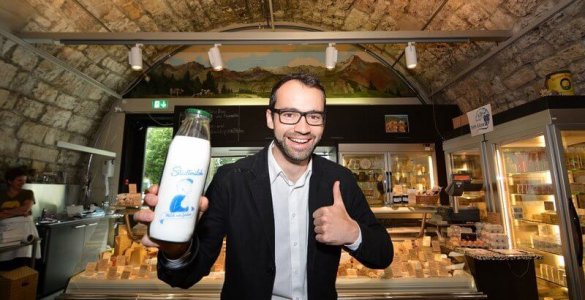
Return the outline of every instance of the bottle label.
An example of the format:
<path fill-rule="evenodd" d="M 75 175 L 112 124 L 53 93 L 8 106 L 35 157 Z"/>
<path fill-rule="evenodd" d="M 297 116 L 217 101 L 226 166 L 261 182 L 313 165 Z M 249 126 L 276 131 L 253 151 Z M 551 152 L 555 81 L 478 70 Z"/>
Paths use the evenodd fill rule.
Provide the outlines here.
<path fill-rule="evenodd" d="M 175 136 L 169 148 L 158 195 L 159 201 L 155 209 L 155 218 L 151 224 L 150 233 L 152 237 L 162 240 L 177 242 L 184 242 L 190 239 L 195 226 L 199 202 L 205 183 L 210 157 L 210 141 L 199 138 L 184 136 Z"/>

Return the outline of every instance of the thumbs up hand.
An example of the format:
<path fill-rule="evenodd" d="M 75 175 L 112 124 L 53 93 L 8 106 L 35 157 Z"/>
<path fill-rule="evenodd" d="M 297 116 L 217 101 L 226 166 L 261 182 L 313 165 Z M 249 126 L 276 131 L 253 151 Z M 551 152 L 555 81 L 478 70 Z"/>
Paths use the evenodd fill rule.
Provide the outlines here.
<path fill-rule="evenodd" d="M 316 236 L 316 240 L 327 245 L 349 245 L 355 242 L 358 238 L 360 229 L 358 224 L 348 215 L 341 194 L 339 181 L 336 181 L 333 186 L 333 196 L 334 200 L 333 205 L 319 208 L 313 214 Z"/>

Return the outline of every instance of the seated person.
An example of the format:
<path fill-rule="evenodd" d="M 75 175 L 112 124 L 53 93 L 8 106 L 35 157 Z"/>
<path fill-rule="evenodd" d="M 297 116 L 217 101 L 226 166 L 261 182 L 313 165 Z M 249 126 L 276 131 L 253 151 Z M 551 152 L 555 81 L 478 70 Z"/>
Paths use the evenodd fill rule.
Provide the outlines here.
<path fill-rule="evenodd" d="M 11 168 L 6 171 L 5 177 L 7 188 L 0 190 L 0 230 L 4 230 L 0 243 L 13 242 L 14 238 L 9 236 L 6 232 L 7 228 L 14 228 L 15 224 L 26 227 L 22 232 L 27 235 L 32 233 L 34 237 L 38 237 L 32 216 L 32 207 L 35 202 L 33 191 L 22 189 L 27 180 L 26 170 L 23 168 Z M 0 253 L 0 270 L 8 270 L 29 264 L 32 248 L 32 246 L 28 246 L 17 249 Z M 19 239 L 25 240 L 24 235 Z"/>
<path fill-rule="evenodd" d="M 0 192 L 0 220 L 20 216 L 28 216 L 32 214 L 32 207 L 35 201 L 33 192 L 22 188 L 26 182 L 27 176 L 24 168 L 11 168 L 6 172 L 5 177 L 7 184 L 7 188 L 1 191 Z"/>

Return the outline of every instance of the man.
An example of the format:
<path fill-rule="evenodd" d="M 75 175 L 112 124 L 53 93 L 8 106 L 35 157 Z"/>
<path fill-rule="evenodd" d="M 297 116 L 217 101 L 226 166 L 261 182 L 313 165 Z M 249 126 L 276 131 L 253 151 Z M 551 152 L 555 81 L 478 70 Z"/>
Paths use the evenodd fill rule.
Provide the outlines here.
<path fill-rule="evenodd" d="M 0 190 L 0 230 L 4 230 L 0 235 L 0 246 L 14 244 L 15 241 L 19 242 L 29 235 L 39 237 L 32 216 L 32 208 L 35 202 L 34 194 L 32 190 L 22 189 L 27 180 L 27 174 L 25 169 L 21 167 L 7 169 L 5 176 L 7 187 L 5 190 Z M 10 270 L 30 264 L 32 254 L 33 244 L 27 246 L 1 252 L 0 255 L 0 271 Z M 36 258 L 40 258 L 38 249 Z"/>
<path fill-rule="evenodd" d="M 196 228 L 196 232 L 190 244 L 172 244 L 144 239 L 143 244 L 160 246 L 158 265 L 158 277 L 173 286 L 188 288 L 208 274 L 220 251 L 224 236 L 226 241 L 225 279 L 221 299 L 336 299 L 335 281 L 342 247 L 364 265 L 371 268 L 385 268 L 391 263 L 393 254 L 392 246 L 386 230 L 377 222 L 351 172 L 339 165 L 312 154 L 323 134 L 325 122 L 325 92 L 317 79 L 307 74 L 293 74 L 283 78 L 274 86 L 266 114 L 266 125 L 275 132 L 272 144 L 256 154 L 219 169 L 200 204 L 203 214 Z M 152 211 L 144 210 L 135 215 L 136 220 L 152 221 Z M 154 191 L 144 199 L 150 205 L 155 205 L 157 200 Z"/>
<path fill-rule="evenodd" d="M 27 180 L 26 171 L 22 168 L 12 168 L 6 171 L 5 177 L 7 184 L 7 190 L 0 190 L 0 220 L 8 218 L 24 216 L 28 216 L 32 214 L 32 207 L 35 201 L 33 191 L 25 189 L 23 187 Z"/>

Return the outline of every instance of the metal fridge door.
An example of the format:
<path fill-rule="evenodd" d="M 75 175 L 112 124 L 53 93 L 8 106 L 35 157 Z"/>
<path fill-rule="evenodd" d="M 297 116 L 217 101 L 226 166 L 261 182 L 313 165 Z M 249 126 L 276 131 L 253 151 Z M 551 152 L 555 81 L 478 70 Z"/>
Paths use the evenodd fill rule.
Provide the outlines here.
<path fill-rule="evenodd" d="M 562 126 L 551 124 L 547 126 L 547 140 L 550 146 L 552 161 L 552 171 L 557 187 L 556 191 L 559 205 L 558 209 L 559 217 L 565 222 L 560 222 L 561 230 L 561 238 L 563 242 L 563 252 L 565 259 L 565 266 L 567 277 L 567 286 L 569 290 L 570 299 L 585 299 L 585 276 L 583 266 L 583 229 L 585 217 L 585 183 L 585 130 L 570 126 Z"/>

